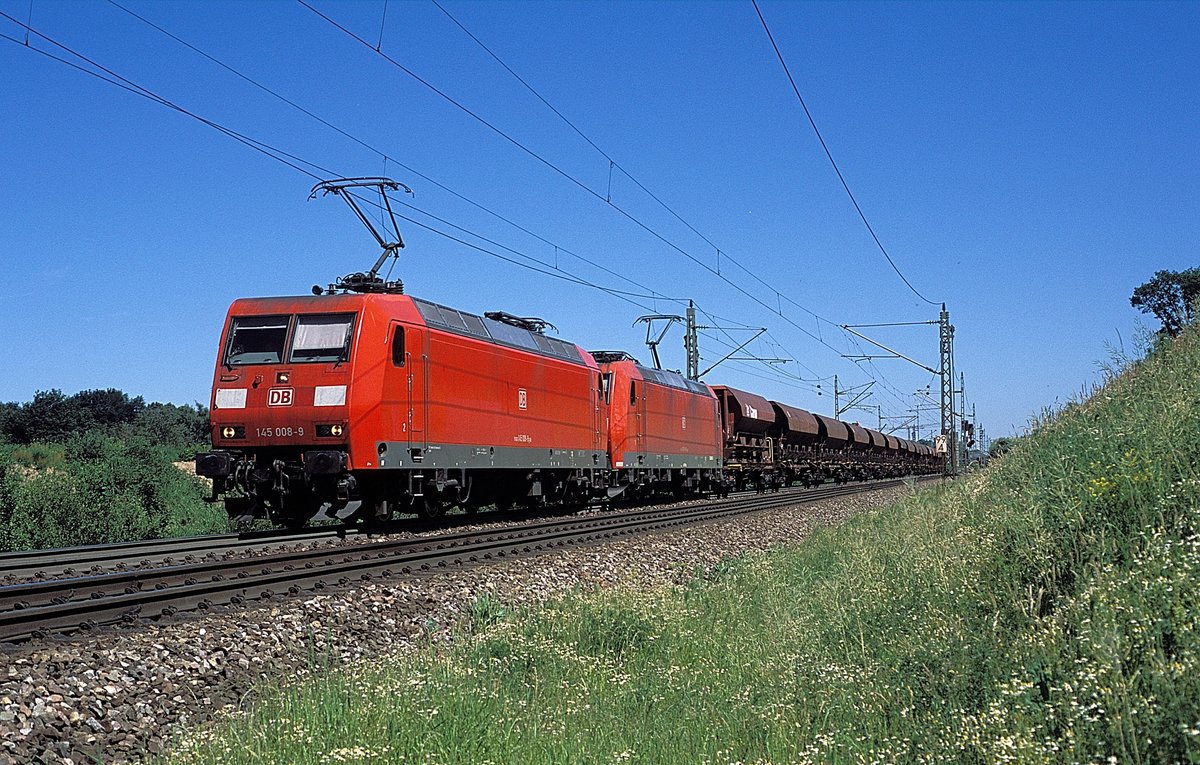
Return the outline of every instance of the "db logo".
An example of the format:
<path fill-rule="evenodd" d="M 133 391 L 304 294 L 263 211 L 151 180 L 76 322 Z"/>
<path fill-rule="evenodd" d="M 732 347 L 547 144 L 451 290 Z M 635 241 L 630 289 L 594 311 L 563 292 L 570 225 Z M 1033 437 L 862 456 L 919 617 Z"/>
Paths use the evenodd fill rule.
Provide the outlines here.
<path fill-rule="evenodd" d="M 293 402 L 293 388 L 273 388 L 268 390 L 268 406 L 274 407 L 283 406 L 291 406 Z"/>
<path fill-rule="evenodd" d="M 527 410 L 527 391 L 523 388 L 518 388 L 518 405 L 520 410 Z"/>

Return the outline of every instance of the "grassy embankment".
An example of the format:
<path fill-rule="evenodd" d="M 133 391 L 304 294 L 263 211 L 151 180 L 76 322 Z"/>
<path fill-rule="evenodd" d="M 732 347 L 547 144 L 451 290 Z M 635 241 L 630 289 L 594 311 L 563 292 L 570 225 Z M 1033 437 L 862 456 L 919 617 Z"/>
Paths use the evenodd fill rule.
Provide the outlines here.
<path fill-rule="evenodd" d="M 793 549 L 736 561 L 685 586 L 645 592 L 579 594 L 547 608 L 506 613 L 495 601 L 480 600 L 458 640 L 348 671 L 314 672 L 315 679 L 273 690 L 244 714 L 189 738 L 170 762 L 389 763 L 595 763 L 986 762 L 1200 762 L 1200 336 L 1193 332 L 1078 405 L 1041 424 L 1035 434 L 990 470 L 823 532 Z"/>

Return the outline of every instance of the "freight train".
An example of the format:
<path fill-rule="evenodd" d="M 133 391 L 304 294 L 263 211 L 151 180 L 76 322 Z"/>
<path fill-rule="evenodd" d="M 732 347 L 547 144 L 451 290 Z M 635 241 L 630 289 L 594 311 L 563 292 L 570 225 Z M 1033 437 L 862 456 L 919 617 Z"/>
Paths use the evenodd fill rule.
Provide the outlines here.
<path fill-rule="evenodd" d="M 231 517 L 264 517 L 284 525 L 301 525 L 320 513 L 337 514 L 354 501 L 361 521 L 383 520 L 398 512 L 435 517 L 452 508 L 570 505 L 628 497 L 724 495 L 735 489 L 776 490 L 785 486 L 938 472 L 941 461 L 931 448 L 724 386 L 710 386 L 667 370 L 645 366 L 623 351 L 592 351 L 546 334 L 547 322 L 496 311 L 477 315 L 403 294 L 403 284 L 378 278 L 380 267 L 404 245 L 386 193 L 410 189 L 388 178 L 353 178 L 319 182 L 310 192 L 342 196 L 384 250 L 369 273 L 354 273 L 309 296 L 239 299 L 228 310 L 218 350 L 211 397 L 212 450 L 196 456 L 196 474 L 212 479 L 212 501 L 223 498 Z M 381 210 L 391 217 L 391 231 L 377 229 L 359 205 L 364 188 L 378 189 Z"/>
<path fill-rule="evenodd" d="M 940 461 L 931 448 L 726 386 L 710 386 L 670 371 L 646 367 L 625 352 L 591 351 L 544 333 L 545 323 L 498 312 L 477 315 L 406 295 L 396 289 L 365 292 L 329 290 L 309 296 L 239 299 L 228 310 L 220 342 L 211 397 L 212 450 L 196 456 L 196 472 L 213 480 L 213 501 L 222 497 L 232 517 L 263 517 L 291 526 L 359 501 L 359 517 L 383 520 L 397 512 L 435 517 L 447 509 L 575 504 L 623 498 L 725 494 L 734 489 L 774 490 L 785 486 L 938 472 Z"/>

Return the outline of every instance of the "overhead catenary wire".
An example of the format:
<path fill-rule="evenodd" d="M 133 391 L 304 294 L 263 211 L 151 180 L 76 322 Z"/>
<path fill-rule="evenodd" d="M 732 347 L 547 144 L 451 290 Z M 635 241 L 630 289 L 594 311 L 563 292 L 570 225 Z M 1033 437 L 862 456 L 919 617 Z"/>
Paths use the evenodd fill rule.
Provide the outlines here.
<path fill-rule="evenodd" d="M 910 291 L 927 304 L 938 306 L 938 302 L 929 299 L 916 289 L 909 280 L 900 270 L 877 235 L 849 186 L 840 168 L 837 164 L 808 107 L 803 98 L 778 45 L 775 40 L 756 0 L 751 0 L 755 10 L 791 86 L 793 91 L 837 176 L 854 207 L 878 248 L 893 269 Z"/>
<path fill-rule="evenodd" d="M 175 34 L 115 0 L 107 0 L 110 4 L 213 63 L 249 84 L 360 146 L 380 156 L 386 166 L 389 161 L 408 172 L 458 199 L 554 249 L 556 255 L 561 253 L 635 286 L 658 299 L 679 300 L 656 294 L 653 289 L 632 279 L 624 274 L 546 237 L 454 189 L 324 118 L 309 109 Z"/>
<path fill-rule="evenodd" d="M 614 167 L 679 222 L 714 250 L 717 256 L 716 267 L 707 269 L 715 275 L 723 278 L 720 268 L 721 256 L 780 298 L 820 320 L 832 324 L 829 320 L 824 319 L 801 304 L 778 292 L 776 288 L 703 233 L 601 147 L 589 136 L 501 58 L 437 0 L 430 1 L 494 60 L 608 162 L 610 170 Z M 611 193 L 606 196 L 606 201 L 611 204 Z"/>
<path fill-rule="evenodd" d="M 430 0 L 445 16 L 526 89 L 608 162 L 609 168 L 609 191 L 604 197 L 606 202 L 611 205 L 611 172 L 614 167 L 633 182 L 645 193 L 676 219 L 717 252 L 716 269 L 709 267 L 670 242 L 663 241 L 681 252 L 719 278 L 732 285 L 734 284 L 722 274 L 719 261 L 724 250 L 689 222 L 625 168 L 612 156 L 544 96 L 528 81 L 506 62 L 442 4 L 437 0 Z M 843 185 L 875 241 L 892 267 L 910 289 L 917 292 L 896 266 L 874 232 L 850 190 L 826 145 L 810 114 L 810 121 L 831 163 L 842 180 Z M 838 326 L 789 297 L 781 293 L 734 257 L 725 252 L 726 260 L 731 262 L 748 275 L 775 294 L 777 302 L 785 300 L 791 305 L 807 313 L 818 322 L 817 327 L 819 331 L 819 323 L 823 321 L 840 330 Z M 810 337 L 823 345 L 827 345 L 819 332 L 815 336 L 784 317 L 781 307 L 777 306 L 776 313 Z M 450 100 L 472 116 L 476 116 L 456 101 Z M 352 36 L 354 35 L 330 20 L 335 25 Z M 760 11 L 759 15 L 765 28 L 766 24 Z M 770 310 L 770 307 L 761 301 L 757 302 Z M 878 368 L 871 365 L 872 369 L 880 375 Z M 801 95 L 793 82 L 797 97 Z M 299 0 L 305 5 L 311 8 L 305 0 Z M 916 293 L 921 299 L 926 300 L 920 293 Z M 623 209 L 617 208 L 621 213 L 626 214 Z M 639 220 L 629 218 L 640 225 Z M 595 196 L 599 197 L 599 193 L 591 192 Z M 807 106 L 801 101 L 808 114 Z M 402 68 L 403 71 L 409 72 L 408 68 Z M 421 77 L 417 80 L 424 83 Z M 789 80 L 792 77 L 788 71 Z M 657 232 L 651 231 L 655 236 Z M 445 95 L 435 89 L 441 95 Z"/>
<path fill-rule="evenodd" d="M 161 96 L 30 27 L 29 31 L 59 48 L 101 70 L 103 74 L 43 50 L 35 48 L 31 49 L 58 62 L 132 93 L 175 110 L 221 132 L 315 180 L 321 180 L 322 176 L 285 158 L 289 158 L 322 172 L 325 176 L 336 175 L 333 170 L 308 161 L 265 143 L 251 138 L 201 116 Z M 532 257 L 437 217 L 406 202 L 405 206 L 463 233 L 503 248 L 538 265 L 522 262 L 456 236 L 409 216 L 398 214 L 405 221 L 469 248 L 511 264 L 555 278 L 602 291 L 645 310 L 654 309 L 634 298 L 684 301 L 659 294 L 639 295 L 602 286 L 547 265 Z M 374 200 L 355 196 L 363 204 L 379 206 Z M 1 38 L 20 44 L 19 40 L 0 33 Z M 8 15 L 0 12 L 1 16 L 18 23 Z"/>
<path fill-rule="evenodd" d="M 321 180 L 338 174 L 331 169 L 304 159 L 265 142 L 259 141 L 208 118 L 202 116 L 107 68 L 81 53 L 28 26 L 29 33 L 100 70 L 95 71 L 50 52 L 31 46 L 26 46 L 31 50 L 60 63 L 187 116 L 315 180 Z M 652 310 L 651 306 L 638 302 L 633 298 L 679 300 L 658 294 L 640 295 L 603 286 L 561 270 L 552 268 L 533 257 L 509 248 L 512 252 L 541 265 L 532 265 L 473 243 L 411 217 L 397 214 L 403 219 L 419 227 L 472 249 L 517 266 L 565 281 L 601 291 L 645 310 Z M 0 32 L 0 38 L 23 46 L 23 41 Z M 0 16 L 21 26 L 26 26 L 1 10 Z M 440 222 L 446 222 L 412 205 L 407 206 Z M 487 238 L 456 226 L 461 231 L 488 242 Z M 356 197 L 361 202 L 373 206 L 379 204 L 370 199 Z"/>
<path fill-rule="evenodd" d="M 533 159 L 550 169 L 589 195 L 604 202 L 620 215 L 662 243 L 718 278 L 752 301 L 787 321 L 803 334 L 823 345 L 827 345 L 820 337 L 782 314 L 778 307 L 774 307 L 736 282 L 718 272 L 715 268 L 669 239 L 624 208 L 606 199 L 604 195 L 529 147 L 386 53 L 374 50 L 368 41 L 321 11 L 305 0 L 297 0 L 298 3 L 353 40 L 373 51 L 393 66 L 474 119 Z M 840 325 L 805 308 L 809 314 L 822 320 L 834 327 Z M 794 300 L 789 299 L 790 303 L 799 306 Z M 836 348 L 828 346 L 833 352 L 838 352 Z M 772 292 L 778 292 L 767 285 Z M 748 274 L 752 272 L 743 267 Z"/>
<path fill-rule="evenodd" d="M 397 159 L 390 154 L 326 119 L 300 104 L 205 51 L 115 0 L 107 0 L 110 4 L 127 14 L 194 52 L 256 88 L 348 139 L 368 150 L 380 156 L 386 165 L 389 160 L 407 171 L 455 197 L 530 236 L 554 248 L 556 256 L 561 252 L 626 282 L 634 285 L 648 293 L 645 297 L 652 300 L 656 299 L 679 300 L 657 294 L 653 289 L 630 278 L 626 275 L 593 260 L 580 255 L 572 250 L 554 242 L 488 207 L 447 186 L 441 182 Z M 645 188 L 643 184 L 618 165 L 597 145 L 555 108 L 525 81 L 505 64 L 480 41 L 464 27 L 459 24 L 462 29 L 528 88 L 551 109 L 566 122 L 591 145 L 614 165 L 641 187 L 666 209 L 687 225 L 699 236 L 711 244 L 713 243 L 684 221 L 676 212 Z M 777 298 L 781 298 L 820 321 L 824 321 L 832 326 L 837 327 L 835 323 L 813 312 L 801 304 L 786 296 L 782 296 L 776 293 Z M 765 286 L 770 289 L 770 285 L 726 253 L 726 259 L 732 262 Z M 480 236 L 474 232 L 467 232 L 491 244 L 515 253 L 516 251 L 490 239 Z M 434 88 L 437 93 L 474 116 L 478 117 L 438 90 Z M 401 67 L 403 71 L 412 75 L 420 82 L 429 87 L 433 87 L 411 72 L 407 68 Z M 425 213 L 447 225 L 455 225 L 421 210 Z M 347 33 L 353 35 L 335 22 L 328 20 L 333 24 Z M 536 262 L 549 266 L 545 261 L 534 258 Z M 458 23 L 443 7 L 443 11 L 453 20 Z M 409 204 L 401 202 L 413 209 L 421 209 Z M 817 341 L 824 343 L 823 338 L 816 336 Z M 731 280 L 722 276 L 723 280 L 731 284 Z M 817 375 L 814 371 L 805 366 L 811 374 Z M 648 308 L 642 304 L 638 303 L 639 307 Z M 454 226 L 461 231 L 466 231 L 460 227 Z M 683 252 L 681 248 L 675 247 L 678 251 Z M 376 46 L 375 52 L 380 53 Z M 561 270 L 555 265 L 555 270 Z M 658 236 L 665 242 L 665 238 Z M 718 269 L 717 275 L 721 276 Z M 317 12 L 324 18 L 328 18 Z M 764 307 L 770 307 L 763 303 Z M 796 359 L 797 364 L 801 363 Z"/>
<path fill-rule="evenodd" d="M 739 359 L 730 359 L 726 363 L 739 369 L 739 373 L 753 378 L 780 384 L 797 389 L 822 394 L 818 387 L 807 381 L 792 376 L 781 370 L 770 365 L 763 365 L 751 368 L 745 360 Z M 700 331 L 700 335 L 716 345 L 732 350 L 738 347 L 707 331 Z"/>
<path fill-rule="evenodd" d="M 610 170 L 615 167 L 671 215 L 712 248 L 717 254 L 716 269 L 703 266 L 710 272 L 728 283 L 732 284 L 720 270 L 721 255 L 768 290 L 774 293 L 777 301 L 784 301 L 816 319 L 818 332 L 815 336 L 784 317 L 782 310 L 778 308 L 773 311 L 819 343 L 825 344 L 823 336 L 819 333 L 819 323 L 824 322 L 840 330 L 837 325 L 790 297 L 781 293 L 777 289 L 716 244 L 688 221 L 625 168 L 509 65 L 437 0 L 431 0 L 436 7 L 493 59 L 609 163 Z M 770 306 L 758 301 L 770 311 Z M 692 258 L 694 262 L 702 265 L 699 260 Z M 610 193 L 605 200 L 611 202 Z M 892 262 L 885 250 L 884 255 Z M 877 242 L 882 249 L 882 243 Z"/>
<path fill-rule="evenodd" d="M 783 312 L 776 309 L 772 309 L 770 305 L 731 280 L 719 274 L 712 268 L 678 246 L 644 223 L 628 212 L 616 205 L 611 206 L 625 217 L 673 249 L 679 252 L 710 272 L 716 274 L 724 281 L 750 299 L 768 309 L 780 315 L 783 319 L 803 333 L 836 353 L 839 353 L 837 349 L 832 347 L 820 337 L 814 334 L 781 313 Z M 585 184 L 559 168 L 555 165 L 539 155 L 489 122 L 422 78 L 418 75 L 389 56 L 377 50 L 376 52 L 402 71 L 409 75 L 433 91 L 470 115 L 520 148 L 529 155 L 534 157 L 564 177 L 570 180 L 578 186 L 594 196 L 600 195 Z M 117 3 L 113 2 L 113 5 L 140 19 L 150 25 L 190 48 L 248 81 L 282 99 L 331 128 L 382 155 L 386 160 L 388 155 L 368 145 L 346 132 L 332 125 L 332 124 L 309 111 L 302 108 L 271 90 L 254 82 L 249 78 L 215 59 L 215 58 L 192 46 L 137 14 L 125 8 Z M 367 42 L 329 17 L 319 11 L 303 0 L 297 0 L 303 5 L 334 26 L 370 49 L 372 47 Z M 179 110 L 204 122 L 244 142 L 250 142 L 246 145 L 254 145 L 246 137 L 230 132 L 218 125 L 190 113 L 185 110 L 179 109 Z M 790 298 L 787 298 L 790 303 L 804 310 L 814 317 L 831 325 L 837 327 L 835 323 L 809 310 Z M 276 159 L 282 161 L 281 157 L 263 149 L 266 145 L 262 143 L 262 147 L 258 146 L 254 147 L 266 155 Z M 462 243 L 463 242 L 455 237 L 446 234 L 432 227 L 428 227 L 430 231 Z M 609 289 L 589 282 L 584 282 L 580 281 L 579 283 L 585 283 L 609 294 L 616 294 Z M 495 253 L 484 248 L 474 246 L 478 250 L 500 257 Z M 284 162 L 295 169 L 300 170 L 313 177 L 317 177 L 290 163 Z M 528 266 L 527 264 L 520 264 L 521 266 L 536 271 L 540 270 L 536 267 Z M 646 296 L 646 297 L 653 300 L 663 296 L 656 295 Z M 21 23 L 4 13 L 6 18 L 19 24 Z M 632 303 L 643 308 L 650 308 L 643 304 L 639 303 Z M 179 108 L 174 105 L 164 101 L 164 105 L 169 105 L 173 108 Z M 621 299 L 630 300 L 627 296 L 621 294 Z M 738 264 L 744 270 L 751 273 L 748 269 Z M 291 156 L 284 152 L 279 152 L 284 156 Z M 548 271 L 540 271 L 551 275 Z M 569 277 L 566 281 L 573 281 Z M 450 191 L 457 196 L 462 196 Z M 437 184 L 440 188 L 442 184 Z M 292 157 L 294 160 L 299 158 Z"/>
<path fill-rule="evenodd" d="M 192 112 L 111 71 L 29 26 L 0 11 L 0 16 L 25 28 L 28 32 L 85 61 L 101 71 L 94 71 L 52 53 L 24 43 L 16 38 L 0 32 L 0 37 L 67 66 L 190 117 L 273 159 L 313 178 L 318 177 L 295 162 L 307 164 L 304 160 L 260 142 Z"/>
<path fill-rule="evenodd" d="M 97 72 L 38 48 L 29 48 L 38 53 L 135 94 L 146 98 L 192 118 L 313 179 L 320 180 L 323 172 L 326 177 L 337 174 L 329 169 L 267 143 L 260 141 L 193 112 L 126 78 L 20 22 L 7 14 L 0 12 L 1 16 L 94 67 Z M 613 289 L 563 272 L 534 257 L 511 248 L 506 249 L 539 265 L 534 265 L 502 256 L 494 250 L 472 243 L 429 224 L 406 217 L 405 219 L 434 233 L 515 265 L 583 286 L 588 286 L 618 297 L 642 308 L 649 308 L 645 304 L 631 300 L 629 296 L 650 300 L 680 300 L 652 292 L 644 295 Z M 461 227 L 456 227 L 462 232 L 500 247 L 504 246 Z M 740 291 L 776 313 L 768 304 L 736 285 Z M 413 210 L 423 215 L 431 214 L 412 205 Z M 5 39 L 21 44 L 17 39 L 4 35 Z M 446 221 L 429 216 L 440 222 L 453 226 Z M 821 344 L 838 351 L 822 340 Z M 386 161 L 389 155 L 380 152 Z M 807 336 L 812 334 L 800 328 Z M 783 317 L 790 323 L 795 324 L 789 318 Z M 829 320 L 818 317 L 830 324 Z M 788 298 L 789 303 L 795 302 Z"/>
<path fill-rule="evenodd" d="M 45 35 L 30 28 L 30 31 L 59 48 L 100 69 L 104 74 L 88 69 L 68 60 L 37 48 L 32 49 L 58 62 L 177 111 L 221 132 L 315 180 L 320 180 L 323 176 L 284 158 L 285 157 L 320 171 L 326 176 L 336 175 L 335 171 L 304 159 L 263 142 L 253 139 L 216 122 L 203 117 L 163 97 Z M 400 202 L 405 206 L 464 234 L 474 237 L 538 264 L 530 265 L 436 228 L 415 218 L 401 214 L 396 216 L 407 222 L 469 248 L 522 268 L 582 286 L 597 289 L 646 310 L 654 309 L 634 298 L 684 301 L 659 294 L 640 295 L 602 286 L 550 266 L 537 259 L 425 211 L 414 205 Z M 355 196 L 359 201 L 372 206 L 382 207 L 371 199 Z M 15 38 L 0 33 L 0 38 L 19 43 Z M 0 11 L 0 16 L 12 19 Z"/>

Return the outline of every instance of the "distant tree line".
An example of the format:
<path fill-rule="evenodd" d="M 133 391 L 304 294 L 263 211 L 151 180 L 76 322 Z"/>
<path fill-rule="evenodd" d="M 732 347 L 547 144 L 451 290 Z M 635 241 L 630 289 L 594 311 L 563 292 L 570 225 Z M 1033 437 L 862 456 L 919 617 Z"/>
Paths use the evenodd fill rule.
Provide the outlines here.
<path fill-rule="evenodd" d="M 155 445 L 180 452 L 181 458 L 209 440 L 209 410 L 201 404 L 185 405 L 146 403 L 141 396 L 132 397 L 120 390 L 110 388 L 101 390 L 87 390 L 68 396 L 56 389 L 37 392 L 32 401 L 24 403 L 0 403 L 0 441 L 11 445 L 50 444 L 64 444 L 85 434 L 100 434 L 124 441 L 140 437 Z"/>

